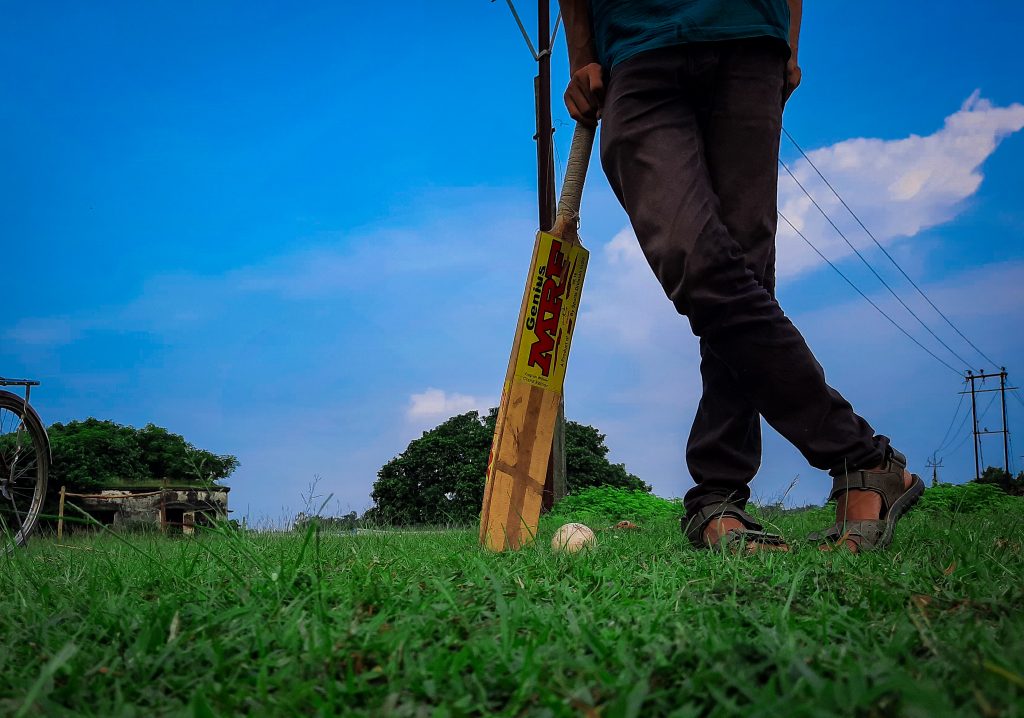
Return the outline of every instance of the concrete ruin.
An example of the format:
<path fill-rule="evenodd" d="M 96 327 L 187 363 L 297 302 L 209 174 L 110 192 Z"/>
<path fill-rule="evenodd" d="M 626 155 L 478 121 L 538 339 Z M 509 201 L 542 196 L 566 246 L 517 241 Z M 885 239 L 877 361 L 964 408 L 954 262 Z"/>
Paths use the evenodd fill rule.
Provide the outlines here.
<path fill-rule="evenodd" d="M 168 487 L 135 486 L 123 488 L 102 490 L 92 494 L 84 495 L 67 494 L 67 499 L 88 513 L 101 524 L 115 526 L 132 523 L 137 524 L 152 524 L 167 532 L 192 534 L 197 526 L 209 525 L 217 520 L 226 518 L 228 513 L 228 495 L 230 488 L 225 486 L 193 487 Z"/>

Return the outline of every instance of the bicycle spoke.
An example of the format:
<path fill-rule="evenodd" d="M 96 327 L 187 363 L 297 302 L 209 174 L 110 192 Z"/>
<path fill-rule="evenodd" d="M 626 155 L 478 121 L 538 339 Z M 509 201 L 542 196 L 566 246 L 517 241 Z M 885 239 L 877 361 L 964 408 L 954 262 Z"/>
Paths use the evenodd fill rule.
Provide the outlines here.
<path fill-rule="evenodd" d="M 22 400 L 3 390 L 0 394 L 0 541 L 3 545 L 0 552 L 8 551 L 24 542 L 33 529 L 43 505 L 48 468 L 45 430 L 34 413 Z"/>

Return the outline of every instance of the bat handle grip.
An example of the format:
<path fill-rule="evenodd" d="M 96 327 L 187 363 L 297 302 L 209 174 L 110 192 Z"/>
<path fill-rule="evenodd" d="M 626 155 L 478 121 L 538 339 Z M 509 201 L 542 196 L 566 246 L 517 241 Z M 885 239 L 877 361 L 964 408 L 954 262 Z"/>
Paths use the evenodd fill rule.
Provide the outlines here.
<path fill-rule="evenodd" d="M 564 239 L 574 239 L 578 223 L 582 194 L 595 135 L 596 128 L 577 123 L 574 133 L 562 187 L 558 203 L 555 223 L 552 234 Z"/>

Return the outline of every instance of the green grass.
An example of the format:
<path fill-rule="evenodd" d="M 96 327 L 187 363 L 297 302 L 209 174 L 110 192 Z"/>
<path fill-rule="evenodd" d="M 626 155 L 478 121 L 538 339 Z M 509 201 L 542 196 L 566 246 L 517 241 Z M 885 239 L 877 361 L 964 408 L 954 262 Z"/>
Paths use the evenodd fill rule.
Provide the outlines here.
<path fill-rule="evenodd" d="M 690 550 L 672 519 L 651 519 L 636 533 L 599 532 L 597 549 L 574 557 L 554 555 L 546 546 L 556 524 L 544 521 L 538 545 L 515 554 L 493 555 L 479 550 L 471 530 L 432 534 L 306 535 L 205 534 L 196 538 L 85 536 L 57 542 L 46 538 L 0 563 L 0 714 L 128 716 L 298 715 L 761 716 L 1024 716 L 1024 509 L 1008 515 L 914 513 L 901 522 L 894 547 L 884 553 L 860 556 L 821 554 L 808 545 L 787 555 L 733 556 Z M 777 516 L 776 527 L 793 539 L 830 522 L 822 510 Z"/>

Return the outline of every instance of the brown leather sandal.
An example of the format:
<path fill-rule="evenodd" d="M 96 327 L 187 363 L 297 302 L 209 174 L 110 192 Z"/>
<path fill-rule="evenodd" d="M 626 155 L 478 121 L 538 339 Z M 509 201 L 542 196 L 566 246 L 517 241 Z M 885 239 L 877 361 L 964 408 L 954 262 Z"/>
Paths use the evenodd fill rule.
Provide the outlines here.
<path fill-rule="evenodd" d="M 880 494 L 882 501 L 881 518 L 874 520 L 838 521 L 826 530 L 809 534 L 808 541 L 843 543 L 848 539 L 856 543 L 858 552 L 883 549 L 891 544 L 897 521 L 918 502 L 926 487 L 920 476 L 913 474 L 910 487 L 904 488 L 904 473 L 907 463 L 906 456 L 888 446 L 884 471 L 852 471 L 833 478 L 833 486 L 827 501 L 831 501 L 849 490 L 867 489 Z"/>
<path fill-rule="evenodd" d="M 693 546 L 698 549 L 714 548 L 723 550 L 744 549 L 751 543 L 768 546 L 785 546 L 786 542 L 781 536 L 769 533 L 747 513 L 740 508 L 726 501 L 705 505 L 692 515 L 684 516 L 681 522 L 683 532 Z M 730 529 L 714 547 L 706 542 L 704 533 L 709 523 L 725 516 L 734 517 L 744 524 L 744 529 Z"/>

